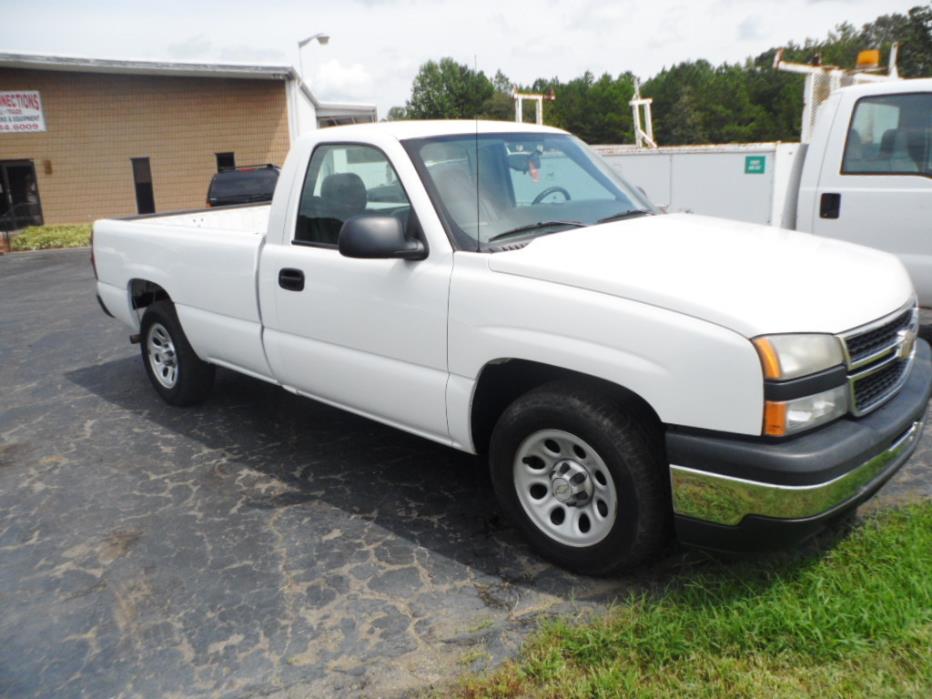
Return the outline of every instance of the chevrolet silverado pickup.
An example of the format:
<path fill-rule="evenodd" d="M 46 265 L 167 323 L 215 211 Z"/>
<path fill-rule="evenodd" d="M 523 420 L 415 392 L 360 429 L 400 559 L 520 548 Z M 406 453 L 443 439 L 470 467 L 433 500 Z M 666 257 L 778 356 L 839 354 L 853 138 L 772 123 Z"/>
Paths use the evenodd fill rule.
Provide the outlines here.
<path fill-rule="evenodd" d="M 606 574 L 636 565 L 659 551 L 672 532 L 686 543 L 727 550 L 792 545 L 869 497 L 909 458 L 919 438 L 932 382 L 930 348 L 918 336 L 916 295 L 901 261 L 890 254 L 825 237 L 687 214 L 661 214 L 579 140 L 558 129 L 506 123 L 446 121 L 385 123 L 323 129 L 294 143 L 270 204 L 99 221 L 94 224 L 92 255 L 101 307 L 131 328 L 153 387 L 170 405 L 187 406 L 207 398 L 217 366 L 230 369 L 464 451 L 487 456 L 497 500 L 539 553 L 562 566 L 587 574 Z"/>

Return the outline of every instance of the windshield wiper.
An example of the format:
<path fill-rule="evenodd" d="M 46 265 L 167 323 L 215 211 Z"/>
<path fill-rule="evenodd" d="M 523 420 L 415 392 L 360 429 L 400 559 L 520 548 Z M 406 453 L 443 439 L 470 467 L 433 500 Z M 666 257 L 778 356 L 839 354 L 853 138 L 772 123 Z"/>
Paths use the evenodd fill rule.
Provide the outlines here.
<path fill-rule="evenodd" d="M 653 212 L 643 209 L 634 209 L 622 212 L 606 217 L 600 219 L 595 222 L 599 224 L 621 220 L 632 217 L 644 215 L 653 215 Z"/>
<path fill-rule="evenodd" d="M 487 242 L 491 243 L 499 239 L 524 232 L 555 226 L 584 227 L 588 225 L 579 221 L 565 220 L 552 220 L 550 221 L 542 221 L 531 224 L 521 226 L 501 232 L 489 238 Z"/>

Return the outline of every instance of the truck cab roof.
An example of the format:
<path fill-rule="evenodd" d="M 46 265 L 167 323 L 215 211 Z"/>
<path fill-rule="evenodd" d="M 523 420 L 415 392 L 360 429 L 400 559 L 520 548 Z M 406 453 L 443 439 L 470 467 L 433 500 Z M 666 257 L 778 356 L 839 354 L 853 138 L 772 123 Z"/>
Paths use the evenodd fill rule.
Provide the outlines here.
<path fill-rule="evenodd" d="M 374 133 L 390 135 L 399 140 L 403 140 L 450 135 L 497 133 L 539 133 L 562 134 L 567 132 L 560 129 L 541 125 L 489 120 L 403 120 L 396 121 L 338 126 L 327 128 L 328 140 L 333 140 L 333 133 L 349 139 L 363 138 Z M 302 138 L 301 140 L 320 140 L 320 133 L 316 132 Z"/>
<path fill-rule="evenodd" d="M 865 82 L 839 88 L 837 92 L 845 94 L 852 94 L 858 97 L 871 95 L 894 94 L 901 94 L 912 91 L 919 92 L 927 92 L 932 91 L 932 78 L 916 78 L 914 79 L 905 79 L 885 80 Z"/>

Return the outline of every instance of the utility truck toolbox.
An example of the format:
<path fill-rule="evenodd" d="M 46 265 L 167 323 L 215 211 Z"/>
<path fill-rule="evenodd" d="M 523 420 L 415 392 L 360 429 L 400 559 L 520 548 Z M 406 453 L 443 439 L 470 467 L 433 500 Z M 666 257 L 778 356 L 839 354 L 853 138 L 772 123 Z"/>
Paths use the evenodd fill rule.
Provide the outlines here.
<path fill-rule="evenodd" d="M 685 542 L 730 550 L 791 544 L 871 495 L 904 463 L 916 446 L 932 381 L 930 348 L 919 338 L 916 296 L 903 265 L 894 255 L 831 239 L 745 223 L 683 214 L 664 215 L 577 139 L 557 129 L 508 122 L 396 122 L 325 129 L 298 141 L 286 161 L 270 205 L 96 222 L 91 250 L 103 310 L 129 326 L 154 389 L 171 405 L 189 405 L 206 399 L 219 365 L 487 459 L 498 502 L 540 554 L 579 573 L 604 574 L 634 566 L 658 552 L 674 532 Z"/>

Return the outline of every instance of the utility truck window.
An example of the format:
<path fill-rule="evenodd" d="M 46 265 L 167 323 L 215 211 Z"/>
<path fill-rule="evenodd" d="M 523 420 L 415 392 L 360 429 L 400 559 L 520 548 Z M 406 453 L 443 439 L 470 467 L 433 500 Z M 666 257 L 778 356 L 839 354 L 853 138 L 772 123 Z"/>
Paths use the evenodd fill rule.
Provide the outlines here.
<path fill-rule="evenodd" d="M 638 192 L 622 180 L 578 139 L 564 134 L 507 133 L 449 136 L 412 140 L 404 144 L 425 181 L 425 185 L 458 246 L 467 250 L 494 251 L 544 235 L 633 216 L 656 213 L 653 206 Z"/>
<path fill-rule="evenodd" d="M 863 98 L 857 103 L 848 135 L 842 168 L 842 174 L 912 174 L 932 176 L 932 94 L 904 94 Z"/>
<path fill-rule="evenodd" d="M 384 154 L 376 148 L 358 145 L 323 145 L 314 150 L 307 171 L 299 205 L 294 241 L 298 243 L 336 247 L 343 223 L 350 217 L 367 214 L 389 214 L 401 217 L 407 227 L 410 214 L 410 204 L 393 168 Z"/>

